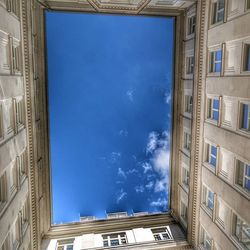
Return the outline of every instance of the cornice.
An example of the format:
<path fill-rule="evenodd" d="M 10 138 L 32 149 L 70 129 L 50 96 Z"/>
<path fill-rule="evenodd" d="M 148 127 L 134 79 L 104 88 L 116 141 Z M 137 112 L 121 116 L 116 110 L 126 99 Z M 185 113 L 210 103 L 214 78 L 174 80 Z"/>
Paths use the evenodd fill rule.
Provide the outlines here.
<path fill-rule="evenodd" d="M 45 236 L 45 238 L 58 238 L 62 237 L 82 235 L 84 233 L 103 233 L 116 231 L 127 230 L 132 229 L 136 227 L 144 227 L 165 226 L 171 224 L 176 224 L 176 223 L 172 216 L 168 212 L 163 214 L 156 214 L 141 216 L 136 217 L 136 216 L 122 218 L 114 219 L 110 219 L 100 220 L 85 222 L 79 222 L 67 224 L 59 225 L 53 225 Z"/>

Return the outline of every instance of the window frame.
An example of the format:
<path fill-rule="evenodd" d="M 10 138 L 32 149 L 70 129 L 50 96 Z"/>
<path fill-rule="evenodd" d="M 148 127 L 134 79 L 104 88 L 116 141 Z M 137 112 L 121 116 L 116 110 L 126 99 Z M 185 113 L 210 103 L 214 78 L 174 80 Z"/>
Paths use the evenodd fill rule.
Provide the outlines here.
<path fill-rule="evenodd" d="M 213 247 L 213 239 L 211 237 L 204 228 L 203 226 L 200 226 L 200 245 L 204 248 L 202 249 L 207 249 L 206 247 L 206 243 L 209 243 L 210 247 L 211 250 Z"/>
<path fill-rule="evenodd" d="M 248 162 L 237 157 L 235 157 L 235 162 L 234 167 L 235 171 L 234 180 L 234 185 L 242 191 L 247 195 L 250 196 L 250 189 L 245 188 L 245 183 L 246 179 L 250 181 L 250 175 L 249 177 L 246 173 L 247 166 L 248 167 L 250 168 L 250 163 L 246 163 Z M 239 176 L 238 170 L 239 172 L 239 164 L 242 163 L 243 165 L 242 183 L 242 185 L 241 186 L 238 182 Z"/>
<path fill-rule="evenodd" d="M 172 240 L 173 238 L 169 231 L 167 227 L 154 227 L 156 228 L 151 228 L 152 236 L 153 234 L 154 241 L 161 241 Z M 153 230 L 161 230 L 161 229 L 164 230 L 162 229 L 166 230 L 161 232 L 155 232 L 154 234 Z M 164 239 L 164 238 L 163 234 L 167 234 L 168 238 L 169 239 Z M 161 239 L 156 239 L 156 237 L 158 237 Z"/>
<path fill-rule="evenodd" d="M 181 181 L 184 186 L 188 189 L 189 189 L 189 188 L 190 173 L 189 173 L 190 171 L 188 169 L 182 166 L 181 175 Z"/>
<path fill-rule="evenodd" d="M 250 224 L 247 224 L 248 223 L 244 221 L 239 215 L 234 212 L 233 211 L 232 220 L 232 229 L 231 233 L 233 237 L 234 240 L 235 238 L 235 241 L 243 247 L 245 247 L 245 244 L 241 241 L 240 240 L 237 234 L 237 222 L 238 220 L 240 221 L 241 235 L 243 230 L 242 228 L 243 224 L 246 224 L 248 226 L 249 230 L 250 228 Z M 250 241 L 250 236 L 249 239 Z"/>
<path fill-rule="evenodd" d="M 123 245 L 128 244 L 128 241 L 126 232 L 125 231 L 123 232 L 117 232 L 106 234 L 102 234 L 102 237 L 103 247 L 111 247 Z M 118 244 L 116 245 L 112 245 L 112 240 L 118 240 Z M 111 238 L 111 235 L 117 235 L 117 237 L 115 238 Z M 124 240 L 125 240 L 125 243 L 121 241 Z M 121 234 L 124 234 L 124 236 L 121 236 Z M 104 239 L 104 237 L 107 237 L 107 239 Z"/>
<path fill-rule="evenodd" d="M 220 123 L 221 107 L 221 98 L 217 96 L 212 96 L 208 95 L 207 97 L 206 106 L 207 106 L 206 111 L 206 119 L 210 122 L 215 123 L 213 124 L 219 125 Z M 216 108 L 214 108 L 214 101 L 218 101 L 218 109 Z M 215 112 L 218 112 L 218 118 L 217 120 L 213 118 Z"/>
<path fill-rule="evenodd" d="M 71 239 L 64 239 L 58 240 L 56 246 L 56 250 L 67 250 L 68 245 L 69 246 L 72 246 L 73 247 L 72 250 L 73 250 L 74 246 L 74 241 L 75 239 L 73 238 L 69 238 Z"/>
<path fill-rule="evenodd" d="M 246 101 L 240 101 L 239 104 L 238 110 L 239 114 L 238 125 L 238 130 L 243 133 L 249 135 L 250 133 L 250 102 Z M 248 117 L 246 118 L 247 120 L 247 128 L 244 128 L 242 124 L 244 123 L 244 114 L 243 105 L 247 105 L 248 107 Z"/>
<path fill-rule="evenodd" d="M 183 132 L 183 149 L 188 152 L 190 153 L 191 151 L 192 138 L 191 133 L 190 133 L 185 130 Z"/>
<path fill-rule="evenodd" d="M 202 204 L 204 208 L 205 206 L 205 209 L 208 213 L 210 217 L 212 217 L 215 210 L 215 194 L 209 187 L 204 184 L 202 184 Z M 212 200 L 210 199 L 209 194 L 210 193 L 211 193 L 213 197 Z M 209 202 L 213 204 L 212 208 L 209 206 Z"/>
<path fill-rule="evenodd" d="M 242 49 L 242 68 L 241 73 L 246 74 L 250 74 L 250 40 L 248 39 L 243 42 Z M 250 9 L 249 10 L 250 12 Z"/>
<path fill-rule="evenodd" d="M 219 146 L 218 146 L 213 143 L 206 141 L 205 142 L 205 154 L 204 156 L 206 165 L 210 167 L 208 168 L 214 172 L 216 172 L 218 168 L 219 154 Z M 212 152 L 212 147 L 216 148 L 216 157 Z M 212 159 L 215 159 L 215 165 L 212 164 Z"/>
<path fill-rule="evenodd" d="M 217 25 L 223 23 L 225 18 L 225 0 L 217 0 L 215 1 L 211 1 L 211 23 L 212 27 L 213 25 Z M 224 7 L 221 9 L 219 9 L 219 1 L 223 1 L 224 3 Z M 218 20 L 218 17 L 221 12 L 223 12 L 223 15 L 222 20 Z"/>
<path fill-rule="evenodd" d="M 223 50 L 221 46 L 219 48 L 211 50 L 210 52 L 209 50 L 209 66 L 208 68 L 209 72 L 207 72 L 211 75 L 215 75 L 217 76 L 222 74 L 222 64 L 223 54 Z M 216 59 L 216 53 L 218 52 L 222 53 L 221 54 L 220 60 Z M 216 65 L 219 64 L 220 64 L 220 71 L 216 71 Z"/>
<path fill-rule="evenodd" d="M 192 114 L 193 106 L 193 96 L 188 94 L 184 94 L 184 113 Z"/>
<path fill-rule="evenodd" d="M 195 34 L 196 24 L 196 15 L 194 14 L 187 17 L 187 34 L 185 35 L 190 36 L 194 34 Z"/>
<path fill-rule="evenodd" d="M 188 214 L 188 207 L 181 199 L 180 204 L 180 216 L 182 220 L 185 224 L 185 226 L 187 226 Z"/>
<path fill-rule="evenodd" d="M 7 191 L 8 187 L 7 180 L 7 174 L 5 170 L 2 175 L 0 177 L 0 213 L 1 211 L 6 204 L 8 199 Z"/>
<path fill-rule="evenodd" d="M 194 55 L 190 55 L 186 56 L 186 75 L 193 75 L 194 73 L 194 68 L 195 64 Z"/>

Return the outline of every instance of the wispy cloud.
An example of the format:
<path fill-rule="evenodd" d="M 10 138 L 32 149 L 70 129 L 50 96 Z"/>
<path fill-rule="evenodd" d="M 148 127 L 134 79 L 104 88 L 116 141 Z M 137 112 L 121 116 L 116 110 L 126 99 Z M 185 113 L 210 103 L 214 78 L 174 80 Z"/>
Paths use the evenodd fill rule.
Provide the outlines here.
<path fill-rule="evenodd" d="M 127 175 L 131 174 L 138 173 L 138 170 L 137 170 L 133 168 L 133 169 L 128 170 L 126 173 Z"/>
<path fill-rule="evenodd" d="M 155 182 L 151 181 L 147 184 L 146 185 L 145 187 L 148 189 L 152 189 L 154 185 L 154 183 Z"/>
<path fill-rule="evenodd" d="M 129 136 L 128 135 L 128 131 L 123 129 L 119 131 L 119 135 L 125 137 Z"/>
<path fill-rule="evenodd" d="M 119 152 L 112 152 L 110 156 L 110 161 L 112 164 L 117 162 L 120 158 L 121 157 L 121 153 Z"/>
<path fill-rule="evenodd" d="M 156 180 L 155 186 L 154 189 L 155 192 L 160 192 L 165 191 L 167 193 L 168 180 L 167 177 L 168 179 L 167 175 L 166 177 L 159 180 Z"/>
<path fill-rule="evenodd" d="M 166 198 L 159 198 L 155 201 L 152 201 L 150 204 L 150 206 L 157 207 L 162 207 L 166 208 L 167 204 L 168 203 Z"/>
<path fill-rule="evenodd" d="M 144 174 L 148 173 L 147 172 L 152 170 L 152 166 L 147 162 L 142 163 L 141 165 L 144 170 Z"/>
<path fill-rule="evenodd" d="M 143 193 L 144 191 L 144 187 L 141 185 L 137 186 L 135 188 L 136 193 Z"/>
<path fill-rule="evenodd" d="M 154 153 L 152 152 L 156 149 L 157 145 L 158 137 L 159 136 L 157 132 L 154 131 L 150 133 L 148 137 L 148 141 L 146 149 L 146 153 Z"/>
<path fill-rule="evenodd" d="M 126 95 L 131 102 L 135 101 L 134 100 L 134 90 L 133 89 L 129 89 L 128 91 L 127 89 Z"/>
<path fill-rule="evenodd" d="M 120 168 L 118 168 L 118 176 L 122 177 L 122 178 L 126 179 L 127 177 L 124 171 Z"/>
<path fill-rule="evenodd" d="M 127 197 L 127 192 L 125 192 L 122 188 L 118 193 L 116 199 L 116 203 L 118 204 Z"/>
<path fill-rule="evenodd" d="M 166 92 L 164 96 L 165 103 L 170 104 L 172 98 L 171 93 L 167 92 Z"/>

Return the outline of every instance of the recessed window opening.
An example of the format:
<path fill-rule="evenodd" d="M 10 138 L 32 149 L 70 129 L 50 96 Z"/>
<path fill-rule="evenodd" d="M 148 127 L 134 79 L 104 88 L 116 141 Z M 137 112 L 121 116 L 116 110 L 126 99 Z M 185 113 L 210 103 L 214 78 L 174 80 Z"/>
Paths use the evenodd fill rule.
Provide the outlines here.
<path fill-rule="evenodd" d="M 52 183 L 52 220 L 53 224 L 125 217 L 141 214 L 167 212 L 169 208 L 169 182 L 172 128 L 174 30 L 175 19 L 170 17 L 150 16 L 139 16 L 58 12 L 48 11 L 45 16 L 46 22 L 48 97 L 50 160 Z"/>

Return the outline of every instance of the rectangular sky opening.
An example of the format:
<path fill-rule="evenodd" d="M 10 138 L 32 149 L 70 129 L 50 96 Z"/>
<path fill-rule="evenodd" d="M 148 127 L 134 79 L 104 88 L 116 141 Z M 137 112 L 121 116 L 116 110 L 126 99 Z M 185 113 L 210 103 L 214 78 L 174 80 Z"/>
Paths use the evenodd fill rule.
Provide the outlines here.
<path fill-rule="evenodd" d="M 166 212 L 169 208 L 169 191 L 172 119 L 174 32 L 175 18 L 80 13 L 60 12 L 49 12 L 45 14 L 46 26 L 48 82 L 48 97 L 50 154 L 52 182 L 52 206 L 53 224 L 79 221 L 81 216 L 94 216 L 100 219 L 106 217 L 106 213 L 121 212 L 125 211 L 130 215 L 137 212 Z"/>

